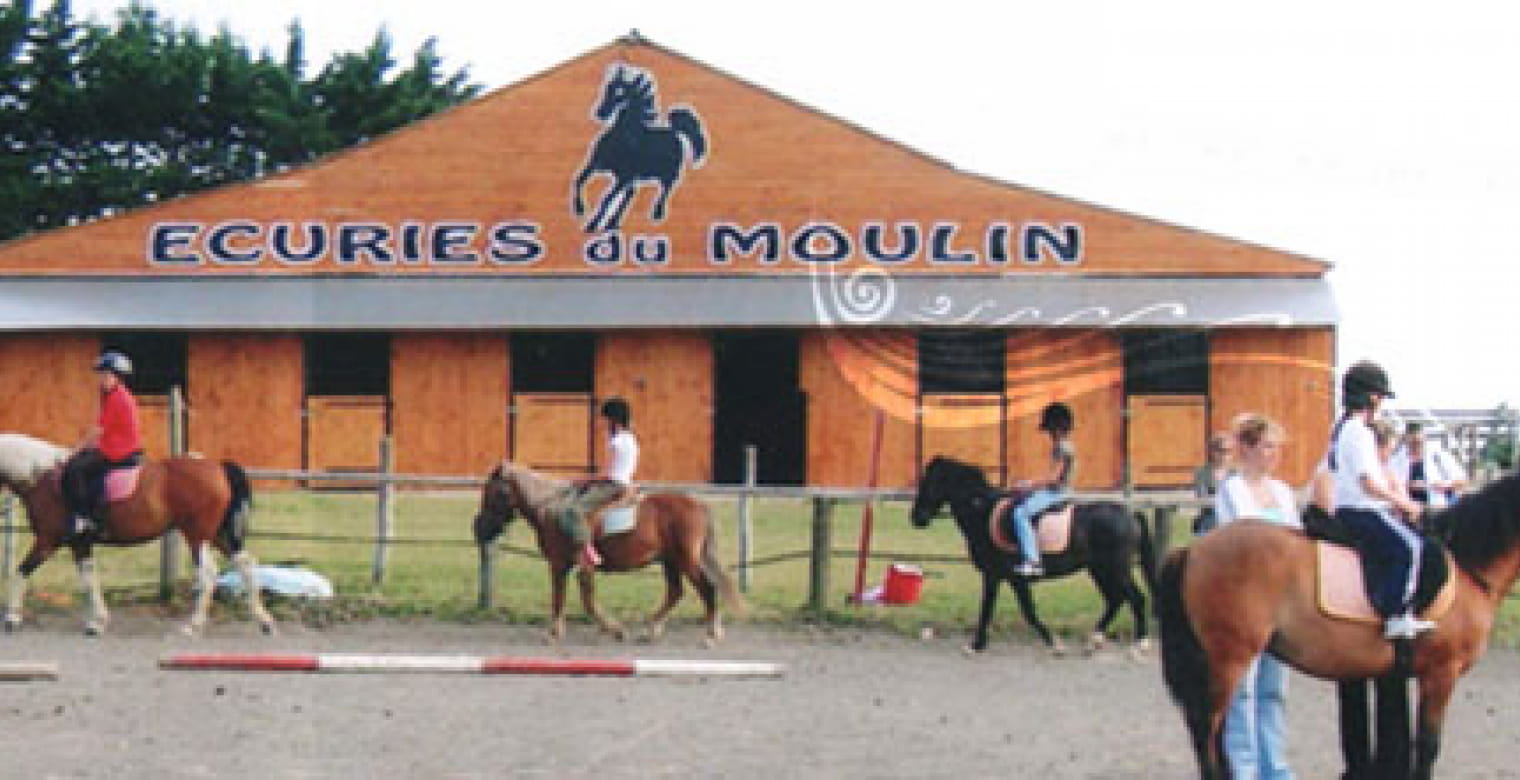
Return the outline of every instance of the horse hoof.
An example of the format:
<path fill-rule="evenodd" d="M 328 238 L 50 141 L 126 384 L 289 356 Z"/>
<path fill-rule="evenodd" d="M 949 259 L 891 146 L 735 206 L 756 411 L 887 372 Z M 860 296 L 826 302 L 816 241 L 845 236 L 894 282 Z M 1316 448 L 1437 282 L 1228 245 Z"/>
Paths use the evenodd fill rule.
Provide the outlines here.
<path fill-rule="evenodd" d="M 262 635 L 272 637 L 277 635 L 278 633 L 276 626 L 272 621 L 263 621 L 259 623 L 259 628 Z"/>
<path fill-rule="evenodd" d="M 1104 649 L 1107 643 L 1106 636 L 1098 631 L 1090 635 L 1085 647 L 1085 655 L 1091 656 L 1096 654 Z"/>
<path fill-rule="evenodd" d="M 3 622 L 5 633 L 14 633 L 20 631 L 22 627 L 22 621 L 18 616 L 7 615 Z"/>
<path fill-rule="evenodd" d="M 964 656 L 973 657 L 980 655 L 984 651 L 984 647 L 978 647 L 971 644 L 966 644 L 961 649 Z"/>
<path fill-rule="evenodd" d="M 1153 646 L 1149 637 L 1137 640 L 1131 648 L 1130 654 L 1133 659 L 1139 661 L 1145 659 Z"/>
<path fill-rule="evenodd" d="M 1065 643 L 1058 639 L 1055 639 L 1050 645 L 1050 649 L 1053 656 L 1059 658 L 1065 657 L 1068 653 L 1068 649 L 1065 644 Z"/>
<path fill-rule="evenodd" d="M 192 624 L 185 624 L 180 627 L 180 632 L 183 636 L 190 637 L 196 637 L 200 632 L 199 626 Z"/>
<path fill-rule="evenodd" d="M 83 632 L 84 636 L 93 638 L 101 636 L 104 632 L 104 626 L 96 623 L 89 623 L 84 626 Z"/>

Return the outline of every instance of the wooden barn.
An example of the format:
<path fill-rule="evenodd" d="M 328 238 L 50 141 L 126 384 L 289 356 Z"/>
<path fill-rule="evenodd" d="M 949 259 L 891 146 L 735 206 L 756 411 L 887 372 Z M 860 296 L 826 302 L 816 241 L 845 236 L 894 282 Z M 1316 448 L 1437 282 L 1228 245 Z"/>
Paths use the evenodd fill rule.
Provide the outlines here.
<path fill-rule="evenodd" d="M 1029 475 L 1047 448 L 1035 424 L 1042 404 L 1063 399 L 1076 411 L 1080 488 L 1186 485 L 1210 435 L 1243 410 L 1262 410 L 1285 422 L 1291 439 L 1284 470 L 1302 480 L 1322 449 L 1332 411 L 1335 311 L 1325 263 L 959 171 L 926 155 L 649 42 L 630 37 L 457 108 L 306 167 L 0 245 L 0 427 L 73 444 L 94 415 L 90 360 L 104 344 L 124 348 L 141 368 L 134 384 L 148 412 L 151 448 L 162 453 L 169 388 L 184 388 L 190 449 L 261 468 L 371 469 L 383 434 L 393 438 L 399 472 L 478 475 L 504 455 L 543 469 L 583 472 L 601 456 L 592 411 L 603 396 L 627 396 L 643 443 L 642 480 L 738 481 L 745 444 L 758 446 L 761 482 L 845 486 L 866 484 L 877 411 L 884 418 L 879 485 L 909 486 L 922 462 L 942 452 L 981 464 L 995 480 Z"/>

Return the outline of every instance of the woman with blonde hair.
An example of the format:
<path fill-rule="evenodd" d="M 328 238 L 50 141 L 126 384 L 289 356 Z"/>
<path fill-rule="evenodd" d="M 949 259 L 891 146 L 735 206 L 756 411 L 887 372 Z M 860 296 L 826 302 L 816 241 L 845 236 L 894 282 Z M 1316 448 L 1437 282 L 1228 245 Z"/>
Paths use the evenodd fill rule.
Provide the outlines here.
<path fill-rule="evenodd" d="M 1222 740 L 1233 778 L 1293 778 L 1286 760 L 1284 718 L 1286 683 L 1286 667 L 1267 653 L 1257 657 L 1244 675 L 1226 713 Z M 1246 413 L 1236 417 L 1233 427 L 1236 470 L 1220 482 L 1214 508 L 1219 526 L 1246 519 L 1301 528 L 1298 510 L 1291 488 L 1272 474 L 1280 462 L 1285 433 L 1280 425 L 1262 414 Z"/>

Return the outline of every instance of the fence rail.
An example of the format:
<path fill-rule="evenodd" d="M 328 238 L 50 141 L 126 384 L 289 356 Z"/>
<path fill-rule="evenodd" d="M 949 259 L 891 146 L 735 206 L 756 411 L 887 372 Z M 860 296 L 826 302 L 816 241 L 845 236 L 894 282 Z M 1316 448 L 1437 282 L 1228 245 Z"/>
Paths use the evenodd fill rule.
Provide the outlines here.
<path fill-rule="evenodd" d="M 755 568 L 805 558 L 809 560 L 808 608 L 821 613 L 829 601 L 829 560 L 859 555 L 855 548 L 834 547 L 833 518 L 838 505 L 868 502 L 908 502 L 914 498 L 911 490 L 757 485 L 751 480 L 746 484 L 732 485 L 680 482 L 641 482 L 645 492 L 667 491 L 736 499 L 739 557 L 733 566 L 743 590 L 748 591 L 749 573 Z M 479 545 L 471 537 L 403 537 L 394 535 L 395 490 L 402 486 L 454 490 L 479 490 L 486 484 L 483 477 L 398 474 L 384 468 L 369 472 L 326 472 L 249 468 L 247 474 L 258 481 L 289 482 L 302 489 L 325 483 L 342 483 L 349 492 L 375 492 L 376 519 L 373 534 L 336 534 L 252 531 L 251 537 L 332 544 L 365 544 L 374 546 L 372 578 L 376 586 L 384 583 L 390 545 L 474 546 L 479 548 L 478 603 L 482 608 L 492 607 L 495 560 L 499 552 L 537 558 L 537 549 L 500 542 Z M 758 499 L 792 499 L 812 502 L 810 549 L 781 552 L 754 559 L 749 525 L 743 517 L 749 503 Z M 1192 494 L 1179 491 L 1084 491 L 1073 494 L 1075 501 L 1114 501 L 1127 504 L 1132 510 L 1155 512 L 1158 527 L 1168 524 L 1177 510 L 1203 506 Z M 15 533 L 28 529 L 16 522 L 13 498 L 8 493 L 0 498 L 0 565 L 7 576 L 13 576 Z M 183 545 L 166 543 L 160 563 L 160 597 L 167 600 L 171 594 Z M 909 557 L 940 563 L 966 563 L 964 556 L 912 554 L 877 550 L 865 554 L 871 560 L 897 560 Z"/>

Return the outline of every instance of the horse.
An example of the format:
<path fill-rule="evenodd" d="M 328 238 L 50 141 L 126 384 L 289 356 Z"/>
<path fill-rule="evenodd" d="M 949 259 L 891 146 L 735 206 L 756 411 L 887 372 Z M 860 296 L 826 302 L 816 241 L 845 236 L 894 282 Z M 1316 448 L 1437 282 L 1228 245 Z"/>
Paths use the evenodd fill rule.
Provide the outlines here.
<path fill-rule="evenodd" d="M 926 466 L 917 488 L 910 516 L 913 525 L 924 529 L 947 502 L 967 545 L 970 559 L 982 575 L 982 594 L 978 623 L 967 652 L 981 652 L 986 648 L 988 629 L 1001 583 L 1006 581 L 1015 592 L 1024 620 L 1035 630 L 1045 644 L 1059 654 L 1065 649 L 1038 617 L 1031 591 L 1031 578 L 1015 573 L 1016 557 L 994 544 L 990 529 L 990 514 L 1003 493 L 989 484 L 980 469 L 944 456 L 937 456 Z M 1149 648 L 1145 596 L 1133 579 L 1132 566 L 1138 549 L 1145 573 L 1153 572 L 1158 555 L 1147 523 L 1116 502 L 1079 503 L 1074 507 L 1068 548 L 1064 552 L 1041 555 L 1046 578 L 1059 578 L 1087 569 L 1105 602 L 1104 610 L 1087 643 L 1090 652 L 1101 648 L 1106 641 L 1108 627 L 1125 602 L 1131 607 L 1136 632 L 1133 650 L 1138 654 Z"/>
<path fill-rule="evenodd" d="M 131 546 L 157 539 L 172 528 L 181 531 L 195 563 L 198 589 L 191 614 L 182 630 L 192 635 L 201 631 L 206 623 L 216 575 L 209 549 L 213 546 L 232 561 L 248 584 L 254 582 L 255 558 L 244 549 L 252 498 L 251 486 L 244 470 L 232 461 L 215 462 L 191 456 L 144 461 L 133 494 L 109 505 L 99 534 L 83 538 L 66 538 L 69 522 L 62 489 L 62 472 L 69 450 L 20 433 L 0 434 L 0 485 L 21 497 L 34 540 L 11 582 L 3 624 L 8 633 L 22 626 L 24 596 L 29 576 L 65 544 L 72 552 L 88 602 L 84 631 L 92 637 L 104 632 L 110 619 L 94 566 L 94 545 Z M 248 587 L 250 613 L 264 634 L 274 634 L 274 621 L 261 603 L 258 587 Z"/>
<path fill-rule="evenodd" d="M 1400 679 L 1395 650 L 1377 624 L 1333 620 L 1322 615 L 1316 604 L 1314 542 L 1301 531 L 1247 520 L 1213 531 L 1168 558 L 1160 574 L 1157 596 L 1165 683 L 1184 716 L 1201 776 L 1224 777 L 1219 741 L 1223 714 L 1243 672 L 1254 656 L 1267 651 L 1305 674 L 1340 683 L 1377 679 L 1379 740 L 1373 767 L 1349 748 L 1357 742 L 1355 735 L 1342 734 L 1350 777 L 1430 777 L 1440 747 L 1442 723 L 1456 683 L 1483 654 L 1498 609 L 1520 573 L 1520 476 L 1512 474 L 1497 480 L 1436 516 L 1434 522 L 1448 530 L 1448 548 L 1455 563 L 1452 604 L 1432 631 L 1415 638 L 1407 669 L 1415 680 L 1418 699 L 1412 757 L 1406 679 Z M 1346 726 L 1347 687 L 1340 690 Z M 1366 728 L 1363 713 L 1349 722 Z"/>
<path fill-rule="evenodd" d="M 645 494 L 637 504 L 635 525 L 630 531 L 601 537 L 594 542 L 603 560 L 599 569 L 608 572 L 630 572 L 660 561 L 667 586 L 664 601 L 650 619 L 649 638 L 656 639 L 663 635 L 666 619 L 683 595 L 682 575 L 694 586 L 705 607 L 706 643 L 710 648 L 722 639 L 723 632 L 717 598 L 720 591 L 724 602 L 737 614 L 744 610 L 744 602 L 716 555 L 713 518 L 707 505 L 689 496 L 671 493 Z M 497 538 L 518 513 L 522 515 L 534 530 L 540 550 L 548 566 L 552 588 L 550 637 L 557 644 L 565 635 L 564 602 L 567 575 L 576 562 L 578 550 L 557 522 L 558 510 L 573 488 L 569 482 L 539 474 L 506 460 L 492 470 L 482 491 L 479 510 L 473 523 L 477 541 L 483 545 Z M 606 617 L 596 605 L 594 572 L 583 568 L 578 573 L 582 605 L 602 630 L 622 640 L 628 637 L 624 626 Z"/>
<path fill-rule="evenodd" d="M 578 218 L 585 213 L 582 189 L 593 173 L 604 172 L 613 176 L 613 182 L 602 198 L 596 212 L 586 226 L 587 233 L 618 229 L 632 198 L 635 187 L 643 180 L 659 183 L 660 191 L 651 213 L 653 221 L 663 220 L 671 191 L 680 177 L 686 154 L 682 139 L 690 146 L 692 167 L 700 167 L 706 155 L 707 141 L 701 121 L 691 108 L 675 107 L 667 112 L 667 124 L 660 124 L 654 84 L 648 75 L 638 70 L 616 66 L 609 75 L 594 112 L 595 118 L 608 126 L 596 140 L 572 187 L 573 212 Z"/>

